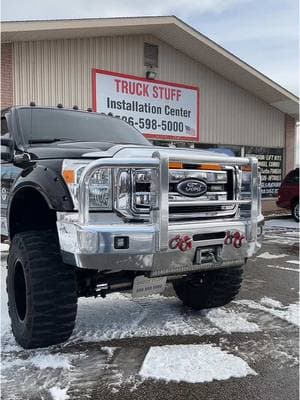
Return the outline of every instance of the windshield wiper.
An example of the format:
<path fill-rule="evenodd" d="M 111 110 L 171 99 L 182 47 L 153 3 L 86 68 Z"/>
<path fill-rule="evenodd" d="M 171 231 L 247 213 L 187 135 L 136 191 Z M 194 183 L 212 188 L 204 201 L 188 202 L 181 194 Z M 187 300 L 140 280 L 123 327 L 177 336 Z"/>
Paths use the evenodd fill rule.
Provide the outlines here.
<path fill-rule="evenodd" d="M 49 139 L 45 138 L 38 138 L 36 139 L 29 139 L 28 142 L 30 144 L 47 143 L 52 143 L 60 141 L 74 141 L 73 139 L 65 138 L 53 138 Z"/>

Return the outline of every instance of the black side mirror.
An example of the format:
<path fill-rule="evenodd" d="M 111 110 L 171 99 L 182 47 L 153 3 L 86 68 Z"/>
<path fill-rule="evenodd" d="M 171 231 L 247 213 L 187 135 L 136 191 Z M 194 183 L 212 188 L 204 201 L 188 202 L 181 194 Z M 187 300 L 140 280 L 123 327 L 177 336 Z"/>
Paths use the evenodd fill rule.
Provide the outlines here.
<path fill-rule="evenodd" d="M 12 162 L 14 153 L 14 143 L 12 139 L 8 138 L 1 137 L 1 161 L 8 162 Z"/>

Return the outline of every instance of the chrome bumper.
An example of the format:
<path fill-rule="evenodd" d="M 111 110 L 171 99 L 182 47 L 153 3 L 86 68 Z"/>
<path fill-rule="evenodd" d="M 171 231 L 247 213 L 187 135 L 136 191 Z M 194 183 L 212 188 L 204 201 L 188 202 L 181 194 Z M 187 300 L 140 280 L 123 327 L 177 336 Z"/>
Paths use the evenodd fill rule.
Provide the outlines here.
<path fill-rule="evenodd" d="M 162 152 L 155 152 L 152 159 L 101 159 L 91 162 L 82 173 L 79 185 L 79 213 L 57 213 L 57 222 L 58 232 L 63 258 L 65 262 L 81 268 L 116 271 L 123 270 L 149 271 L 150 275 L 157 276 L 196 270 L 201 270 L 241 265 L 260 248 L 260 241 L 257 234 L 259 226 L 263 224 L 263 217 L 260 213 L 259 206 L 260 199 L 257 162 L 256 158 L 247 158 L 191 156 L 179 161 L 195 163 L 219 163 L 225 165 L 252 165 L 251 183 L 252 191 L 250 200 L 235 200 L 230 202 L 236 204 L 251 204 L 251 216 L 248 220 L 234 219 L 175 222 L 169 222 L 168 175 L 168 161 L 178 161 L 174 156 L 171 160 Z M 114 213 L 90 213 L 88 188 L 92 173 L 101 168 L 151 168 L 154 172 L 150 190 L 158 194 L 156 201 L 151 208 L 149 222 L 125 222 Z M 225 232 L 238 232 L 245 238 L 241 247 L 235 248 L 224 243 Z M 169 243 L 178 235 L 191 237 L 191 247 L 183 252 L 178 248 L 172 249 Z M 218 249 L 219 260 L 212 258 L 212 262 L 202 262 L 198 256 L 199 250 L 208 248 Z M 127 248 L 121 249 L 116 248 L 115 241 L 119 237 L 125 238 L 128 243 Z M 217 202 L 226 205 L 229 201 Z M 205 234 L 210 234 L 206 239 Z"/>
<path fill-rule="evenodd" d="M 247 221 L 235 220 L 226 220 L 169 224 L 168 229 L 167 244 L 177 235 L 193 237 L 191 249 L 183 252 L 177 248 L 173 249 L 168 247 L 165 251 L 156 250 L 156 231 L 152 225 L 140 223 L 125 223 L 113 221 L 113 216 L 105 218 L 111 219 L 113 223 L 107 223 L 99 224 L 99 215 L 93 217 L 94 224 L 82 225 L 78 222 L 78 213 L 59 213 L 57 222 L 60 244 L 64 261 L 81 268 L 118 271 L 123 270 L 151 271 L 153 276 L 196 270 L 214 269 L 244 264 L 247 258 L 255 254 L 260 247 L 260 237 L 254 242 L 249 240 L 239 249 L 224 245 L 224 238 L 210 238 L 205 241 L 205 234 L 214 234 L 218 237 L 218 233 L 233 232 L 241 232 L 246 238 L 250 238 L 251 225 Z M 223 263 L 211 263 L 197 264 L 195 259 L 198 249 L 220 247 Z M 114 249 L 115 237 L 128 237 L 129 249 Z M 258 228 L 263 225 L 264 220 L 262 216 L 257 220 Z M 198 235 L 202 235 L 203 239 L 197 240 Z"/>

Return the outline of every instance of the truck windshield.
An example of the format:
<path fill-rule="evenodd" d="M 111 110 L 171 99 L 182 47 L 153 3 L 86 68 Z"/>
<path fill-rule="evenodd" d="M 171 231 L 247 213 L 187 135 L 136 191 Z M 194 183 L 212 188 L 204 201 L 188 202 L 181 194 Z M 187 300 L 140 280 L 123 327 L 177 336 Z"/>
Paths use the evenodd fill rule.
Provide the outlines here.
<path fill-rule="evenodd" d="M 94 113 L 61 109 L 41 108 L 29 107 L 31 108 L 20 108 L 18 112 L 20 128 L 25 143 L 48 143 L 61 140 L 97 142 L 104 142 L 122 144 L 151 145 L 139 131 L 122 120 L 108 116 Z"/>

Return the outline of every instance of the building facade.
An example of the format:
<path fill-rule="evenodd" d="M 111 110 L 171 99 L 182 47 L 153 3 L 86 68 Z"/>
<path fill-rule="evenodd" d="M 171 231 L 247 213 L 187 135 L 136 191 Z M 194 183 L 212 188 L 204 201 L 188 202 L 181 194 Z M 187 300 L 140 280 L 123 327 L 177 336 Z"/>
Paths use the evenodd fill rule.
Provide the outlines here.
<path fill-rule="evenodd" d="M 155 77 L 151 82 L 159 81 L 190 86 L 198 88 L 200 100 L 197 105 L 199 118 L 199 139 L 186 141 L 178 139 L 151 138 L 156 144 L 207 148 L 238 155 L 254 154 L 259 158 L 263 174 L 264 210 L 274 209 L 277 190 L 283 175 L 295 166 L 295 135 L 298 116 L 298 98 L 193 29 L 174 17 L 145 18 L 19 22 L 6 22 L 2 24 L 1 89 L 1 109 L 17 104 L 28 105 L 32 100 L 38 105 L 56 105 L 61 102 L 65 107 L 77 106 L 83 109 L 95 106 L 93 100 L 94 83 L 91 72 L 95 68 L 113 73 L 124 74 L 144 79 L 152 72 Z"/>

